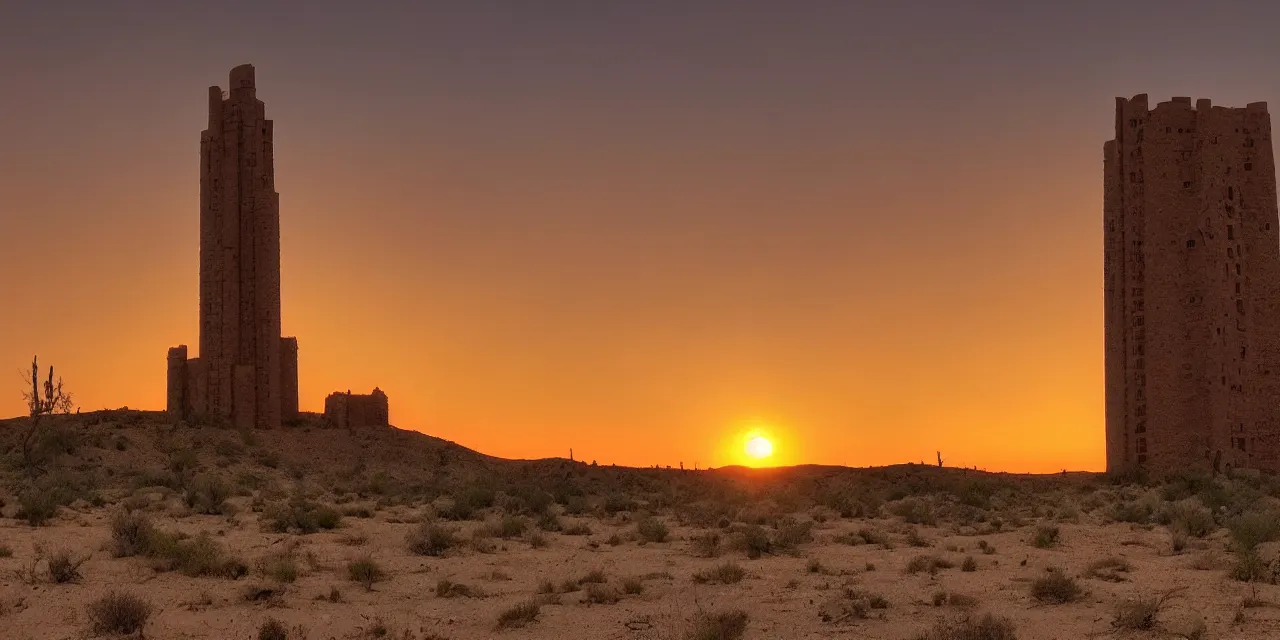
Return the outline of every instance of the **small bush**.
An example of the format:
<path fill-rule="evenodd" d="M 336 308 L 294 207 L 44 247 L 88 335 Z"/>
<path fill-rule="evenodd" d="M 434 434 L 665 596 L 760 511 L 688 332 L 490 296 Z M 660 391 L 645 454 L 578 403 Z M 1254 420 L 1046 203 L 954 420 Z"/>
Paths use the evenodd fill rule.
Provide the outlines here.
<path fill-rule="evenodd" d="M 1131 571 L 1131 566 L 1127 560 L 1112 556 L 1095 561 L 1089 565 L 1084 573 L 1085 577 L 1094 578 L 1115 582 L 1122 582 L 1126 579 L 1118 574 Z"/>
<path fill-rule="evenodd" d="M 1060 533 L 1059 527 L 1055 525 L 1041 525 L 1036 530 L 1033 541 L 1033 545 L 1038 548 L 1051 548 L 1058 544 Z"/>
<path fill-rule="evenodd" d="M 739 640 L 745 633 L 749 618 L 748 614 L 739 610 L 711 613 L 702 613 L 698 615 L 686 636 L 688 640 Z"/>
<path fill-rule="evenodd" d="M 142 512 L 134 512 L 120 511 L 113 517 L 111 525 L 112 537 L 112 552 L 115 557 L 130 557 L 147 553 L 150 542 L 155 533 L 155 529 L 148 517 Z"/>
<path fill-rule="evenodd" d="M 617 591 L 608 586 L 600 584 L 590 584 L 586 590 L 586 594 L 585 601 L 593 604 L 615 604 L 621 599 Z"/>
<path fill-rule="evenodd" d="M 658 543 L 666 542 L 668 535 L 668 528 L 662 521 L 656 518 L 649 517 L 641 520 L 637 523 L 637 533 L 641 539 L 647 542 Z"/>
<path fill-rule="evenodd" d="M 273 506 L 264 513 L 265 521 L 271 532 L 284 533 L 295 531 L 302 534 L 315 533 L 323 529 L 328 530 L 336 528 L 341 522 L 341 513 L 331 507 L 323 506 L 306 500 L 296 499 L 288 503 Z"/>
<path fill-rule="evenodd" d="M 984 555 L 992 555 L 996 553 L 996 548 L 988 543 L 986 540 L 979 540 L 978 545 L 980 549 Z"/>
<path fill-rule="evenodd" d="M 975 558 L 971 556 L 967 556 L 963 561 L 961 565 L 961 570 L 965 572 L 973 572 L 977 570 L 978 566 Z"/>
<path fill-rule="evenodd" d="M 718 532 L 713 531 L 696 535 L 691 539 L 690 554 L 696 557 L 710 558 L 720 556 L 721 537 Z"/>
<path fill-rule="evenodd" d="M 1141 598 L 1125 601 L 1118 605 L 1112 625 L 1120 629 L 1133 630 L 1150 630 L 1155 628 L 1160 614 L 1166 604 L 1177 595 L 1178 590 L 1171 590 L 1154 597 Z"/>
<path fill-rule="evenodd" d="M 79 569 L 90 557 L 74 558 L 69 550 L 59 550 L 51 553 L 47 559 L 47 572 L 49 580 L 56 584 L 61 584 L 77 582 L 83 577 Z"/>
<path fill-rule="evenodd" d="M 451 580 L 446 578 L 438 580 L 435 590 L 437 597 L 447 598 L 460 597 L 476 598 L 485 596 L 484 592 L 478 588 L 472 587 L 464 584 L 452 582 Z"/>
<path fill-rule="evenodd" d="M 908 530 L 907 539 L 908 545 L 914 547 L 928 547 L 932 545 L 921 536 L 917 528 L 913 527 Z"/>
<path fill-rule="evenodd" d="M 562 532 L 564 535 L 577 536 L 588 536 L 592 534 L 592 530 L 588 524 L 584 522 L 576 522 L 563 528 Z"/>
<path fill-rule="evenodd" d="M 17 518 L 25 520 L 32 526 L 41 526 L 55 516 L 60 505 L 57 493 L 49 489 L 31 488 L 21 493 L 18 497 L 19 508 Z"/>
<path fill-rule="evenodd" d="M 349 562 L 348 567 L 347 566 L 349 579 L 359 583 L 368 590 L 372 590 L 374 584 L 385 579 L 386 575 L 379 565 L 369 556 L 365 556 Z"/>
<path fill-rule="evenodd" d="M 495 537 L 506 539 L 514 538 L 523 534 L 528 526 L 528 522 L 522 517 L 510 515 L 505 515 L 500 519 L 489 523 L 486 528 L 486 532 Z"/>
<path fill-rule="evenodd" d="M 274 618 L 269 618 L 262 623 L 259 629 L 257 636 L 258 640 L 289 640 L 288 634 L 288 630 L 283 623 Z"/>
<path fill-rule="evenodd" d="M 282 583 L 291 583 L 297 580 L 298 574 L 298 567 L 294 552 L 290 551 L 272 554 L 262 559 L 258 565 L 259 571 L 265 576 Z"/>
<path fill-rule="evenodd" d="M 1081 595 L 1082 590 L 1075 580 L 1060 570 L 1053 569 L 1032 582 L 1031 595 L 1038 601 L 1047 603 L 1062 604 L 1076 600 Z"/>
<path fill-rule="evenodd" d="M 450 549 L 461 544 L 453 529 L 444 527 L 433 523 L 424 523 L 407 536 L 407 544 L 410 551 L 415 554 L 427 556 L 440 556 Z"/>
<path fill-rule="evenodd" d="M 802 544 L 812 541 L 811 531 L 814 523 L 810 521 L 797 521 L 788 517 L 780 520 L 777 525 L 777 529 L 773 537 L 772 546 L 784 550 L 792 550 Z"/>
<path fill-rule="evenodd" d="M 624 593 L 630 595 L 638 595 L 643 593 L 644 589 L 644 585 L 641 579 L 637 578 L 628 578 L 623 580 L 622 584 Z"/>
<path fill-rule="evenodd" d="M 771 552 L 772 544 L 768 534 L 763 528 L 757 525 L 750 525 L 742 530 L 740 540 L 742 548 L 746 551 L 747 556 L 752 559 L 759 558 L 762 554 Z"/>
<path fill-rule="evenodd" d="M 739 582 L 745 577 L 746 573 L 743 569 L 733 562 L 728 562 L 707 570 L 702 571 L 694 574 L 693 579 L 696 582 L 702 584 L 710 583 L 717 584 L 731 584 Z"/>
<path fill-rule="evenodd" d="M 908 563 L 905 569 L 906 574 L 914 574 L 923 571 L 927 571 L 933 573 L 940 569 L 948 569 L 954 567 L 954 564 L 950 561 L 941 557 L 932 555 L 919 555 L 912 558 Z"/>
<path fill-rule="evenodd" d="M 986 613 L 980 617 L 967 617 L 951 620 L 941 620 L 937 622 L 934 628 L 927 632 L 916 636 L 916 640 L 1016 640 L 1016 628 L 1012 620 L 1004 617 L 997 617 L 990 613 Z"/>
<path fill-rule="evenodd" d="M 499 617 L 497 625 L 499 629 L 514 628 L 523 627 L 534 622 L 540 612 L 540 605 L 535 601 L 527 601 L 518 604 L 502 612 Z"/>
<path fill-rule="evenodd" d="M 226 500 L 232 496 L 233 492 L 226 482 L 219 477 L 211 473 L 201 473 L 193 478 L 186 490 L 185 498 L 186 504 L 197 513 L 216 515 L 224 513 L 226 509 Z"/>
<path fill-rule="evenodd" d="M 607 582 L 607 577 L 603 570 L 597 569 L 593 569 L 577 581 L 580 584 L 602 584 Z"/>
<path fill-rule="evenodd" d="M 1250 511 L 1229 520 L 1227 524 L 1236 550 L 1251 551 L 1261 544 L 1274 541 L 1280 538 L 1280 514 L 1260 511 Z"/>
<path fill-rule="evenodd" d="M 151 606 L 140 598 L 130 594 L 113 591 L 91 603 L 88 607 L 88 616 L 92 632 L 101 635 L 110 634 L 127 635 L 140 633 L 151 614 Z"/>

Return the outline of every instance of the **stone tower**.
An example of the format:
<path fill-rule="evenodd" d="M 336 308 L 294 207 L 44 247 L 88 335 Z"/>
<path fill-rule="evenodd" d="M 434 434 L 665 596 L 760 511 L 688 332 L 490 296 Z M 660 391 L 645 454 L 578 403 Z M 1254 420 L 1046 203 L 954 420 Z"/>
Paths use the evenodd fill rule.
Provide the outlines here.
<path fill-rule="evenodd" d="M 298 413 L 297 339 L 281 337 L 280 248 L 279 196 L 274 187 L 273 122 L 265 118 L 265 105 L 256 95 L 254 67 L 245 64 L 231 70 L 228 96 L 218 86 L 210 87 L 208 97 L 208 129 L 201 133 L 199 320 L 199 358 L 187 359 L 185 345 L 169 350 L 168 411 L 176 417 L 188 419 L 198 416 L 227 419 L 238 427 L 274 428 Z"/>
<path fill-rule="evenodd" d="M 1209 100 L 1176 97 L 1149 110 L 1147 95 L 1117 99 L 1114 139 L 1104 144 L 1104 268 L 1106 455 L 1109 472 L 1143 467 L 1155 472 L 1241 468 L 1280 470 L 1280 405 L 1280 308 L 1280 227 L 1270 121 L 1266 103 L 1252 103 L 1244 108 L 1213 107 Z"/>

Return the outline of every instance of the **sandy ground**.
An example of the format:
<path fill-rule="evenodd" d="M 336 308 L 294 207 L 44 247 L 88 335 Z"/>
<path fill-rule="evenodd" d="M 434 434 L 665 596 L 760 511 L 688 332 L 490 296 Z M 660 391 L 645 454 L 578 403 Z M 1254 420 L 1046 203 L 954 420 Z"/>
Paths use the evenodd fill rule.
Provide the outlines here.
<path fill-rule="evenodd" d="M 1280 638 L 1280 587 L 1236 582 L 1226 575 L 1225 530 L 1173 554 L 1167 529 L 1123 524 L 1061 524 L 1060 543 L 1046 550 L 1030 545 L 1036 524 L 985 536 L 958 535 L 950 528 L 918 527 L 929 548 L 908 546 L 905 524 L 890 520 L 835 519 L 815 524 L 812 540 L 791 553 L 751 559 L 730 550 L 715 558 L 693 557 L 689 538 L 704 531 L 672 525 L 668 542 L 639 544 L 625 518 L 563 518 L 564 523 L 587 522 L 593 533 L 585 537 L 543 532 L 547 545 L 536 549 L 523 539 L 496 540 L 491 554 L 463 547 L 442 558 L 413 555 L 404 542 L 419 513 L 403 506 L 377 512 L 370 518 L 345 517 L 339 529 L 306 535 L 267 533 L 247 507 L 234 516 L 152 514 L 158 527 L 194 534 L 207 531 L 247 564 L 295 543 L 300 574 L 292 584 L 274 583 L 256 570 L 239 579 L 192 577 L 154 570 L 143 557 L 114 558 L 110 551 L 112 507 L 63 509 L 50 526 L 34 528 L 18 520 L 0 520 L 0 543 L 12 549 L 12 556 L 0 559 L 0 637 L 30 639 L 91 638 L 86 606 L 112 588 L 140 595 L 156 608 L 144 631 L 147 638 L 257 638 L 260 625 L 269 617 L 304 629 L 310 639 L 376 637 L 380 626 L 391 638 L 551 638 L 634 639 L 683 638 L 697 612 L 739 609 L 750 615 L 745 638 L 914 638 L 943 617 L 990 612 L 1013 619 L 1019 639 L 1038 640 L 1102 637 L 1178 637 L 1203 620 L 1209 638 Z M 559 604 L 543 604 L 535 621 L 521 628 L 497 629 L 500 612 L 534 597 L 542 580 L 576 579 L 600 569 L 618 593 L 625 578 L 640 578 L 645 586 L 639 595 L 623 595 L 615 604 L 587 604 L 584 590 L 559 595 Z M 1117 602 L 1182 587 L 1160 614 L 1156 631 L 1118 631 L 1112 625 Z M 39 547 L 91 553 L 77 582 L 60 584 L 24 575 Z M 1030 583 L 1050 567 L 1065 569 L 1086 591 L 1079 601 L 1046 605 L 1032 598 Z M 867 618 L 824 621 L 823 613 L 840 601 L 846 586 L 885 597 L 888 608 L 870 610 Z M 388 574 L 370 590 L 348 578 L 347 562 L 368 553 Z M 1109 556 L 1121 557 L 1133 567 L 1116 581 L 1081 577 L 1090 563 Z M 736 584 L 699 584 L 693 574 L 732 561 L 747 572 Z M 893 548 L 836 542 L 837 535 L 868 527 L 891 533 Z M 908 574 L 904 567 L 922 552 L 954 561 L 954 568 Z M 483 590 L 484 597 L 438 597 L 435 586 L 443 578 Z M 282 597 L 249 602 L 244 595 L 251 586 L 273 584 L 284 592 Z M 932 604 L 939 590 L 973 597 L 977 603 L 961 607 Z M 976 559 L 976 571 L 963 571 L 960 565 L 967 555 Z M 338 603 L 328 599 L 334 587 L 342 593 Z M 450 523 L 464 531 L 480 523 Z M 614 534 L 627 539 L 620 544 L 607 543 Z M 984 539 L 995 553 L 978 548 Z"/>

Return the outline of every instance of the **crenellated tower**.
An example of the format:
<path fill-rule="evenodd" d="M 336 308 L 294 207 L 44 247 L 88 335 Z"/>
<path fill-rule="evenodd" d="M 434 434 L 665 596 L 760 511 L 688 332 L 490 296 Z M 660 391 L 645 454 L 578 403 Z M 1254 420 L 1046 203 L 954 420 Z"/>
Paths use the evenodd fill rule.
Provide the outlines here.
<path fill-rule="evenodd" d="M 1280 391 L 1280 226 L 1277 216 L 1276 183 L 1270 121 L 1266 103 L 1252 103 L 1243 108 L 1213 107 L 1210 101 L 1176 97 L 1149 110 L 1146 94 L 1116 100 L 1115 138 L 1104 145 L 1104 294 L 1107 468 L 1112 471 L 1142 467 L 1158 471 L 1243 468 L 1280 470 L 1280 416 L 1274 401 Z"/>
<path fill-rule="evenodd" d="M 265 117 L 265 104 L 257 98 L 253 65 L 241 65 L 231 70 L 228 94 L 215 85 L 208 92 L 208 128 L 201 133 L 200 200 L 199 356 L 187 360 L 185 345 L 169 350 L 169 413 L 184 420 L 197 416 L 226 419 L 239 427 L 274 428 L 298 413 L 297 339 L 281 337 L 280 248 L 279 194 L 275 191 L 272 121 Z"/>

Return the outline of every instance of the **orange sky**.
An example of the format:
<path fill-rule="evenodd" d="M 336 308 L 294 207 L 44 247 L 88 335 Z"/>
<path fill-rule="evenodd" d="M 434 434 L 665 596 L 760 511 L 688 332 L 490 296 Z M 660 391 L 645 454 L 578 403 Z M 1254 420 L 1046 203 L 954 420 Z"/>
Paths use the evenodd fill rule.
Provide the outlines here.
<path fill-rule="evenodd" d="M 1227 105 L 1280 98 L 1280 85 L 1247 43 L 1147 53 L 1152 44 L 1210 18 L 1188 14 L 1123 41 L 1109 31 L 1142 18 L 1024 11 L 995 24 L 938 5 L 922 19 L 884 2 L 874 29 L 842 3 L 817 3 L 783 16 L 779 4 L 725 12 L 667 8 L 674 16 L 579 11 L 558 15 L 476 8 L 429 16 L 317 5 L 306 20 L 285 20 L 279 10 L 238 32 L 229 17 L 190 10 L 55 13 L 28 7 L 0 31 L 0 77 L 11 78 L 0 133 L 0 292 L 0 364 L 12 367 L 11 393 L 0 392 L 0 416 L 22 414 L 19 372 L 36 352 L 63 374 L 83 409 L 164 406 L 166 348 L 197 343 L 198 147 L 207 85 L 223 85 L 230 67 L 251 61 L 276 132 L 277 188 L 281 194 L 284 333 L 299 336 L 301 408 L 318 411 L 330 390 L 387 391 L 393 423 L 504 457 L 565 456 L 629 465 L 738 463 L 743 432 L 762 423 L 775 441 L 774 462 L 868 465 L 921 461 L 1017 472 L 1102 469 L 1101 147 L 1111 128 L 1114 95 L 1205 96 Z M 930 47 L 900 49 L 902 37 L 935 33 Z M 1235 15 L 1232 29 L 1263 23 Z M 1083 50 L 1086 38 L 1112 44 Z"/>

